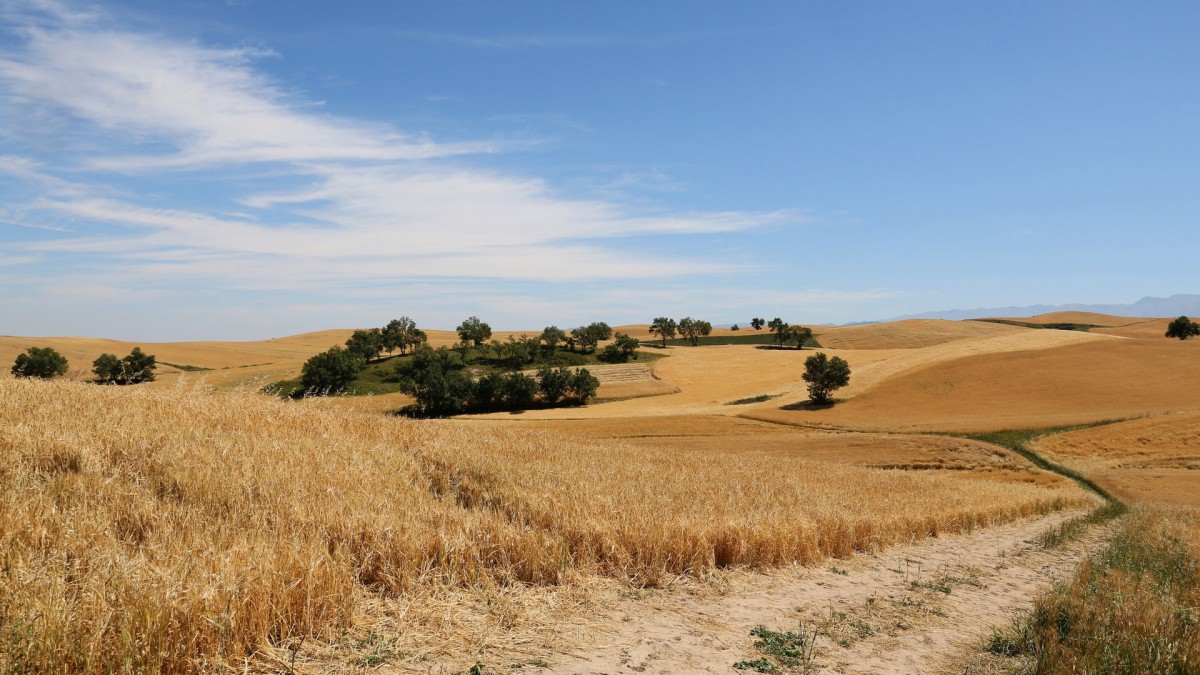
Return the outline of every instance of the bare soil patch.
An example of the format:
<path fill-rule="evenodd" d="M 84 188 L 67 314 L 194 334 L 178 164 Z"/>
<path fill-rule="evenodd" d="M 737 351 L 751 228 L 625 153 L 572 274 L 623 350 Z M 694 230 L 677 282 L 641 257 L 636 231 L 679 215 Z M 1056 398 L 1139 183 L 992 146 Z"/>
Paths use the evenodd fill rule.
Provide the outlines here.
<path fill-rule="evenodd" d="M 732 663 L 761 657 L 748 631 L 759 625 L 778 631 L 817 631 L 813 663 L 826 673 L 959 673 L 968 649 L 996 626 L 1031 606 L 1033 597 L 1056 579 L 1069 576 L 1080 557 L 1099 540 L 1099 531 L 1060 549 L 1046 550 L 1031 543 L 1038 534 L 1078 514 L 1066 513 L 995 527 L 969 535 L 941 537 L 847 560 L 834 560 L 828 567 L 784 570 L 762 575 L 737 575 L 720 584 L 618 598 L 596 622 L 580 628 L 587 642 L 563 656 L 551 657 L 550 673 L 629 673 L 732 672 Z"/>

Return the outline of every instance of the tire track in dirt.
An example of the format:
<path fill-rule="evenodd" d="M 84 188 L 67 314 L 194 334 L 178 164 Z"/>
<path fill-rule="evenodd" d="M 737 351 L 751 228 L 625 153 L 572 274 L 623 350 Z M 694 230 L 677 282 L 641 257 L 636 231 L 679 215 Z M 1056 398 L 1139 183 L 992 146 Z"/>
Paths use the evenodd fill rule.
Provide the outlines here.
<path fill-rule="evenodd" d="M 812 664 L 824 673 L 961 673 L 961 662 L 990 630 L 1031 607 L 1034 597 L 1058 578 L 1070 576 L 1080 559 L 1101 540 L 1105 528 L 1094 528 L 1079 540 L 1049 551 L 1034 542 L 1037 535 L 1081 513 L 1065 512 L 961 535 L 942 536 L 848 560 L 831 560 L 825 567 L 738 574 L 723 589 L 699 589 L 691 593 L 667 592 L 616 601 L 607 617 L 596 617 L 588 636 L 594 647 L 579 649 L 544 672 L 581 674 L 652 673 L 736 673 L 733 663 L 762 657 L 748 631 L 760 624 L 773 631 L 818 632 Z"/>

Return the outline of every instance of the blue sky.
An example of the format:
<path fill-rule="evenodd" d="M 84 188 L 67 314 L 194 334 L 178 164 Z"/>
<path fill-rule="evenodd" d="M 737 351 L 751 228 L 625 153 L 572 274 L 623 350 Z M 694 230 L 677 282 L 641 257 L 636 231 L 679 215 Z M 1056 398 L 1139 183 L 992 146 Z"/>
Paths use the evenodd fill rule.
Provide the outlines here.
<path fill-rule="evenodd" d="M 0 0 L 0 334 L 83 335 L 145 340 L 259 339 L 324 328 L 373 326 L 404 314 L 431 328 L 450 328 L 472 313 L 503 329 L 606 320 L 613 325 L 690 314 L 721 324 L 777 315 L 798 323 L 849 322 L 935 309 L 1073 302 L 1111 303 L 1196 290 L 1200 74 L 1200 3 L 1070 2 L 308 2 L 276 0 L 78 3 L 55 0 Z"/>

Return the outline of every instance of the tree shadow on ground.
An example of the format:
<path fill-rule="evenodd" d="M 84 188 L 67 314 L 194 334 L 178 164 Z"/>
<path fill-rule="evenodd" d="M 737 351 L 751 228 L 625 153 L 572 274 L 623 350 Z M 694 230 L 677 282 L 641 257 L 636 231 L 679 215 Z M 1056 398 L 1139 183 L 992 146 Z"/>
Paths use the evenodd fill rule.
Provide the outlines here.
<path fill-rule="evenodd" d="M 826 402 L 816 403 L 811 400 L 807 400 L 782 406 L 778 409 L 787 411 L 806 410 L 826 410 L 831 408 L 837 403 L 837 399 Z"/>

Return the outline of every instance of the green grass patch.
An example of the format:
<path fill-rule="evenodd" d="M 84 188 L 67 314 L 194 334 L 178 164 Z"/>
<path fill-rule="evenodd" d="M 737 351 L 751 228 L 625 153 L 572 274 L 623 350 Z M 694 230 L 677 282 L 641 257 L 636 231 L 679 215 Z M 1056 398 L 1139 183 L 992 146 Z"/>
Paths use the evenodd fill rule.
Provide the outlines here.
<path fill-rule="evenodd" d="M 764 394 L 751 397 L 743 398 L 728 402 L 724 405 L 743 405 L 764 402 L 781 396 L 781 394 Z"/>
<path fill-rule="evenodd" d="M 169 363 L 164 361 L 157 361 L 159 364 L 187 372 L 208 371 L 214 370 L 211 368 L 190 365 Z"/>
<path fill-rule="evenodd" d="M 974 321 L 995 323 L 1037 329 L 1064 330 L 1087 332 L 1094 328 L 1107 328 L 1111 326 L 1091 324 L 1062 322 L 1048 323 L 1040 323 L 1026 322 L 1006 319 L 1002 319 L 980 318 L 982 319 L 968 319 Z"/>
<path fill-rule="evenodd" d="M 1031 449 L 1028 444 L 1037 438 L 1048 435 L 1112 424 L 1125 420 L 1115 419 L 1080 425 L 1074 425 L 1037 429 L 1006 430 L 976 434 L 963 434 L 955 436 L 977 440 L 1002 446 L 1022 456 L 1039 468 L 1067 477 L 1115 506 L 1110 507 L 1111 517 L 1118 517 L 1128 510 L 1126 506 L 1107 491 L 1090 479 L 1076 471 L 1043 458 Z"/>
<path fill-rule="evenodd" d="M 739 345 L 779 345 L 775 334 L 763 331 L 739 335 L 706 336 L 698 338 L 698 346 Z M 666 346 L 692 346 L 691 341 L 686 339 L 677 338 L 666 340 Z M 805 347 L 817 348 L 821 347 L 815 336 L 805 342 Z M 644 340 L 642 344 L 646 346 L 660 346 L 664 343 L 660 340 Z"/>

